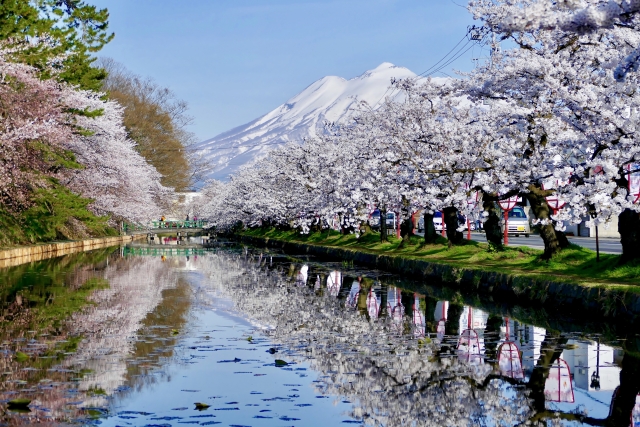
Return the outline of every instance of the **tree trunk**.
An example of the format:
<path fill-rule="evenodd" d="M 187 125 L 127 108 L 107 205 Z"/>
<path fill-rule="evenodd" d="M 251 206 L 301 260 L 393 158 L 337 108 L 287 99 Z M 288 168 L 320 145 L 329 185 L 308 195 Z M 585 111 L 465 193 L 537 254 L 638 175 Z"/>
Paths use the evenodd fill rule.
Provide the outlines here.
<path fill-rule="evenodd" d="M 433 221 L 434 215 L 425 209 L 423 214 L 424 220 L 424 242 L 427 244 L 435 243 L 437 239 L 437 235 Z"/>
<path fill-rule="evenodd" d="M 384 242 L 388 241 L 387 232 L 386 218 L 387 214 L 386 208 L 381 208 L 379 209 L 380 213 L 380 242 Z"/>
<path fill-rule="evenodd" d="M 541 354 L 534 368 L 527 386 L 531 390 L 530 397 L 533 401 L 534 411 L 541 412 L 545 411 L 545 404 L 546 400 L 544 392 L 546 381 L 549 375 L 550 367 L 562 354 L 564 345 L 567 343 L 568 339 L 552 333 L 548 332 L 541 346 Z"/>
<path fill-rule="evenodd" d="M 414 294 L 410 292 L 402 291 L 401 292 L 401 303 L 404 308 L 404 316 L 412 316 L 414 307 L 415 299 Z"/>
<path fill-rule="evenodd" d="M 629 425 L 633 408 L 635 405 L 636 397 L 640 391 L 640 360 L 636 356 L 626 352 L 622 361 L 622 368 L 620 372 L 620 385 L 612 402 L 612 406 L 610 410 L 610 415 L 607 419 L 605 425 L 608 426 L 625 426 Z"/>
<path fill-rule="evenodd" d="M 363 221 L 360 225 L 359 230 L 362 236 L 363 235 L 371 233 L 371 228 L 368 222 Z"/>
<path fill-rule="evenodd" d="M 563 249 L 569 246 L 569 242 L 564 233 L 556 231 L 553 223 L 549 222 L 548 224 L 539 226 L 540 234 L 545 246 L 544 252 L 542 258 L 548 260 Z M 545 198 L 545 191 L 536 185 L 532 184 L 528 186 L 529 192 L 526 196 L 531 206 L 533 212 L 537 219 L 542 220 L 551 220 L 550 216 L 551 211 Z"/>
<path fill-rule="evenodd" d="M 503 323 L 503 317 L 494 315 L 489 315 L 484 333 L 486 337 L 492 334 L 499 337 L 501 327 Z M 498 357 L 497 350 L 500 343 L 497 341 L 489 340 L 485 342 L 485 358 L 489 360 L 496 360 L 497 362 Z"/>
<path fill-rule="evenodd" d="M 396 219 L 400 222 L 400 233 L 402 240 L 401 246 L 403 246 L 410 243 L 410 237 L 413 236 L 413 224 L 409 208 L 410 204 L 408 200 L 404 195 L 402 198 L 402 207 L 400 211 L 400 218 Z"/>
<path fill-rule="evenodd" d="M 319 218 L 315 218 L 310 227 L 310 229 L 311 233 L 320 232 L 322 231 L 322 223 Z"/>
<path fill-rule="evenodd" d="M 425 296 L 425 309 L 424 316 L 426 327 L 426 332 L 431 333 L 436 333 L 437 329 L 437 324 L 440 319 L 436 319 L 434 315 L 437 305 L 437 300 L 428 296 Z"/>
<path fill-rule="evenodd" d="M 626 208 L 618 217 L 618 230 L 621 236 L 622 254 L 620 261 L 621 264 L 626 263 L 633 260 L 640 259 L 640 215 L 636 212 Z"/>
<path fill-rule="evenodd" d="M 486 238 L 490 245 L 498 249 L 502 249 L 503 245 L 503 234 L 500 225 L 500 221 L 499 212 L 495 204 L 495 202 L 485 197 L 483 200 L 483 209 L 488 213 L 488 217 L 483 226 L 486 236 Z"/>
<path fill-rule="evenodd" d="M 447 320 L 445 324 L 445 334 L 454 337 L 456 337 L 462 332 L 459 328 L 460 322 L 460 318 L 463 312 L 463 306 L 454 304 L 450 301 L 447 316 Z M 466 326 L 466 318 L 464 323 Z"/>
<path fill-rule="evenodd" d="M 367 320 L 370 320 L 370 316 L 367 305 L 367 298 L 372 285 L 371 279 L 367 280 L 363 280 L 360 276 L 358 279 L 360 283 L 360 288 L 357 301 L 357 307 L 360 314 L 365 316 Z"/>
<path fill-rule="evenodd" d="M 448 207 L 443 210 L 444 221 L 446 225 L 446 231 L 448 240 L 450 245 L 460 245 L 463 241 L 463 233 L 457 230 L 459 226 L 458 223 L 458 212 L 457 208 L 453 207 Z"/>
<path fill-rule="evenodd" d="M 413 230 L 413 222 L 410 217 L 409 217 L 402 220 L 400 232 L 401 230 L 401 235 L 404 244 L 404 242 L 408 243 L 410 238 L 410 237 L 414 235 Z"/>
<path fill-rule="evenodd" d="M 381 296 L 380 311 L 379 316 L 380 318 L 384 318 L 388 316 L 388 286 L 387 284 L 381 283 Z"/>

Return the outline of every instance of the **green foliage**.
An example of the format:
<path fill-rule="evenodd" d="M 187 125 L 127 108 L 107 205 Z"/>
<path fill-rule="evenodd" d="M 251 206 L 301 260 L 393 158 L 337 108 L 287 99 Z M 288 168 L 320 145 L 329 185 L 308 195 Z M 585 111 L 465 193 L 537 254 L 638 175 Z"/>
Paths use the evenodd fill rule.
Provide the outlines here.
<path fill-rule="evenodd" d="M 79 115 L 91 118 L 99 117 L 100 116 L 104 113 L 104 109 L 90 110 L 87 106 L 85 109 L 81 110 L 82 109 L 71 108 L 67 109 L 68 112 L 73 114 L 75 115 Z"/>
<path fill-rule="evenodd" d="M 91 66 L 95 59 L 90 56 L 90 52 L 97 52 L 115 36 L 108 33 L 108 11 L 88 4 L 83 0 L 3 0 L 0 4 L 0 40 L 10 41 L 23 47 L 15 56 L 15 60 L 34 66 L 42 71 L 44 79 L 51 76 L 50 68 L 52 61 L 59 74 L 61 80 L 88 90 L 99 90 L 106 75 L 105 71 Z M 50 43 L 34 45 L 29 41 L 45 35 Z M 63 61 L 56 61 L 62 54 L 67 55 Z"/>
<path fill-rule="evenodd" d="M 37 263 L 25 264 L 0 270 L 0 299 L 8 304 L 21 298 L 21 306 L 28 307 L 28 324 L 24 324 L 28 329 L 44 332 L 51 328 L 56 328 L 73 313 L 78 311 L 87 304 L 88 298 L 94 290 L 108 287 L 108 283 L 104 279 L 96 278 L 91 278 L 79 283 L 73 282 L 73 272 L 86 265 L 94 265 L 105 261 L 112 252 L 113 248 L 99 250 L 69 255 L 64 257 L 45 260 Z M 65 352 L 73 351 L 78 342 L 72 340 L 65 344 Z M 0 316 L 0 328 L 6 330 L 8 324 L 3 324 L 4 319 Z"/>
<path fill-rule="evenodd" d="M 47 289 L 47 301 L 30 300 L 37 303 L 38 309 L 35 310 L 34 321 L 32 327 L 37 330 L 42 330 L 48 327 L 58 328 L 67 319 L 74 313 L 78 312 L 88 303 L 88 299 L 95 290 L 109 288 L 108 282 L 103 279 L 93 278 L 88 280 L 78 288 L 74 289 L 68 286 L 52 286 Z M 67 351 L 74 351 L 77 349 L 74 348 Z M 75 345 L 77 348 L 78 341 Z"/>
<path fill-rule="evenodd" d="M 48 169 L 52 172 L 56 172 L 62 169 L 81 169 L 84 167 L 79 163 L 77 162 L 74 153 L 68 150 L 53 149 L 53 147 L 39 141 L 32 141 L 28 143 L 30 150 L 39 153 L 37 154 L 47 165 Z"/>
<path fill-rule="evenodd" d="M 21 226 L 25 236 L 31 243 L 61 239 L 72 239 L 80 231 L 75 223 L 81 223 L 90 235 L 107 235 L 115 233 L 107 226 L 107 217 L 97 217 L 87 209 L 91 201 L 73 193 L 54 179 L 49 179 L 49 187 L 34 190 L 33 205 L 22 213 L 23 219 Z"/>
<path fill-rule="evenodd" d="M 25 353 L 19 351 L 15 353 L 15 360 L 21 363 L 25 362 L 29 360 L 29 356 Z"/>

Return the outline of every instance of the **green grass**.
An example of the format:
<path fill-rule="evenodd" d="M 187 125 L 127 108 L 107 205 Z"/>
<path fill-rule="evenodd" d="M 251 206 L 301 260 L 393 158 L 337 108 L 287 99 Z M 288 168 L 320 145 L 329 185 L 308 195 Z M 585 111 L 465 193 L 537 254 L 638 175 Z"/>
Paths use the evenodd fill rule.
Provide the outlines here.
<path fill-rule="evenodd" d="M 108 225 L 108 216 L 97 216 L 90 212 L 89 207 L 91 200 L 75 194 L 54 179 L 47 179 L 48 186 L 36 189 L 30 196 L 30 205 L 26 210 L 11 212 L 0 205 L 0 247 L 7 247 L 46 242 L 118 235 L 117 231 Z"/>
<path fill-rule="evenodd" d="M 618 265 L 620 255 L 600 254 L 600 262 L 596 262 L 596 252 L 576 245 L 566 248 L 549 261 L 541 260 L 542 251 L 527 247 L 507 247 L 502 251 L 490 251 L 486 243 L 465 240 L 462 245 L 449 247 L 446 239 L 439 237 L 435 244 L 425 244 L 420 236 L 413 236 L 408 245 L 401 247 L 401 240 L 389 235 L 389 241 L 381 244 L 379 233 L 367 233 L 358 240 L 355 235 L 342 235 L 332 230 L 303 235 L 294 230 L 285 231 L 272 229 L 250 229 L 242 232 L 243 235 L 334 247 L 351 249 L 363 252 L 399 256 L 430 261 L 469 269 L 504 273 L 527 278 L 610 288 L 620 287 L 640 293 L 640 262 Z"/>

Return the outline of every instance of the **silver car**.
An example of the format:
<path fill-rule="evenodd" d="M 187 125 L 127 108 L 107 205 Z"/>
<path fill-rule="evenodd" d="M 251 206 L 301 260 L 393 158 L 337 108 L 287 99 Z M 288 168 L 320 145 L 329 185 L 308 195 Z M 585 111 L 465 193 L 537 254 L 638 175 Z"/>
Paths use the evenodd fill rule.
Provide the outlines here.
<path fill-rule="evenodd" d="M 525 237 L 529 237 L 531 232 L 529 219 L 526 214 L 524 209 L 520 206 L 515 206 L 508 214 L 508 234 L 513 235 L 517 237 L 521 234 L 525 234 Z M 504 232 L 504 223 L 501 228 Z"/>

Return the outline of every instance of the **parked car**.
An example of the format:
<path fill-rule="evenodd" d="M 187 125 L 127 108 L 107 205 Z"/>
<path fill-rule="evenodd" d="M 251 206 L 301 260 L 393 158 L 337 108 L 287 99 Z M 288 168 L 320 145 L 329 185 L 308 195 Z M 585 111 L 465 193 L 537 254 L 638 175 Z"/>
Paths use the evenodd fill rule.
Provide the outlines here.
<path fill-rule="evenodd" d="M 435 231 L 442 232 L 442 213 L 439 211 L 435 211 L 433 220 Z M 467 220 L 465 216 L 459 214 L 458 218 L 458 222 L 459 226 L 463 226 L 465 231 L 467 228 Z M 425 227 L 424 226 L 424 217 L 425 216 L 421 215 L 418 221 L 418 232 L 424 232 Z M 476 225 L 474 221 L 470 222 L 470 227 L 472 231 L 476 229 Z M 446 224 L 444 226 L 445 231 L 447 229 Z"/>
<path fill-rule="evenodd" d="M 443 220 L 442 216 L 442 212 L 438 211 L 434 213 L 433 223 L 436 231 L 441 232 L 443 228 L 443 223 L 444 225 L 444 229 L 446 230 L 446 224 L 444 224 Z"/>
<path fill-rule="evenodd" d="M 529 219 L 526 214 L 524 209 L 520 206 L 515 206 L 508 214 L 508 234 L 513 235 L 517 237 L 521 234 L 525 234 L 525 237 L 529 237 L 531 232 Z M 504 220 L 502 226 L 502 230 L 504 233 Z"/>
<path fill-rule="evenodd" d="M 379 230 L 380 228 L 380 211 L 376 209 L 376 210 L 371 213 L 369 219 L 369 224 L 372 229 Z M 393 212 L 387 212 L 386 223 L 387 229 L 395 229 L 397 224 L 396 221 L 396 214 Z"/>
<path fill-rule="evenodd" d="M 377 209 L 370 214 L 369 219 L 369 224 L 372 229 L 377 230 L 380 228 L 380 211 Z"/>
<path fill-rule="evenodd" d="M 396 219 L 396 214 L 393 212 L 388 212 L 387 215 L 386 219 L 386 223 L 387 229 L 396 229 L 396 224 L 397 226 Z"/>

